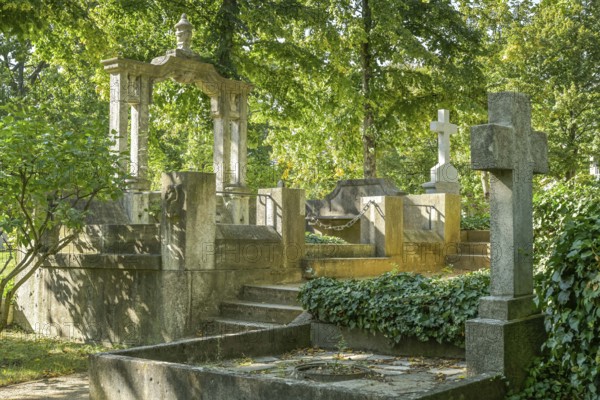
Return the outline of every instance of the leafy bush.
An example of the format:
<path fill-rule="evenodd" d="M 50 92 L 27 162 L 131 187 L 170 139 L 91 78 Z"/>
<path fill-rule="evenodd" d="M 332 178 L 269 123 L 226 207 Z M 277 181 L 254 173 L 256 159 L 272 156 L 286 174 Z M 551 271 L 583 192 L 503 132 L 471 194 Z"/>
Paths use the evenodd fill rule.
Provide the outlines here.
<path fill-rule="evenodd" d="M 490 227 L 490 217 L 488 213 L 487 215 L 483 215 L 467 217 L 461 217 L 461 230 L 488 230 Z"/>
<path fill-rule="evenodd" d="M 537 190 L 533 199 L 534 256 L 534 263 L 539 270 L 544 270 L 560 233 L 563 229 L 566 221 L 572 217 L 582 212 L 582 207 L 586 207 L 586 203 L 583 199 L 592 199 L 600 193 L 600 183 L 589 176 L 581 176 L 567 182 L 557 181 L 542 181 L 543 190 Z"/>
<path fill-rule="evenodd" d="M 332 236 L 316 234 L 308 232 L 305 232 L 305 243 L 314 244 L 347 244 L 347 242 L 341 238 Z"/>
<path fill-rule="evenodd" d="M 387 273 L 373 279 L 363 280 L 338 281 L 330 278 L 320 278 L 309 282 L 302 286 L 299 297 L 303 307 L 321 321 L 351 328 L 360 328 L 373 333 L 378 332 L 398 343 L 404 337 L 413 336 L 424 342 L 431 339 L 464 347 L 464 323 L 477 315 L 479 298 L 489 294 L 489 274 L 485 272 L 475 272 L 448 279 L 439 277 L 429 278 L 415 273 Z"/>
<path fill-rule="evenodd" d="M 558 183 L 536 198 L 536 250 L 538 257 L 537 291 L 545 317 L 545 322 L 548 338 L 544 345 L 546 356 L 535 361 L 531 370 L 526 389 L 521 393 L 510 398 L 515 399 L 599 399 L 600 373 L 598 367 L 600 360 L 600 204 L 600 189 L 597 183 L 589 182 Z"/>

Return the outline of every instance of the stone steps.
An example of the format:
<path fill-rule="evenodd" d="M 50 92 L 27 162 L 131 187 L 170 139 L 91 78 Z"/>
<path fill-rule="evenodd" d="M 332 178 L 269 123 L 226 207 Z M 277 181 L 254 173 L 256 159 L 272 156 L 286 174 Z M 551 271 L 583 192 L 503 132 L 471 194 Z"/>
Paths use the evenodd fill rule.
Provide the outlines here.
<path fill-rule="evenodd" d="M 207 328 L 203 330 L 217 334 L 240 332 L 254 330 L 270 329 L 288 324 L 298 317 L 303 311 L 296 298 L 299 292 L 299 284 L 297 285 L 245 285 L 241 290 L 237 299 L 222 302 L 220 308 L 220 315 L 205 324 Z"/>
<path fill-rule="evenodd" d="M 391 271 L 397 267 L 388 257 L 362 257 L 360 258 L 335 258 L 313 259 L 306 259 L 302 261 L 302 266 L 304 270 L 304 278 L 309 279 L 320 277 L 342 278 L 359 278 L 376 276 Z"/>
<path fill-rule="evenodd" d="M 463 242 L 459 244 L 459 253 L 457 254 L 464 255 L 475 255 L 488 256 L 489 258 L 490 252 L 490 242 Z"/>
<path fill-rule="evenodd" d="M 271 303 L 292 306 L 299 306 L 297 298 L 299 291 L 299 286 L 279 285 L 247 285 L 243 287 L 241 294 L 240 300 L 261 303 Z"/>
<path fill-rule="evenodd" d="M 375 244 L 305 244 L 305 252 L 306 258 L 350 258 L 357 257 L 361 258 L 370 257 L 374 257 L 376 252 Z"/>
<path fill-rule="evenodd" d="M 486 255 L 450 255 L 445 258 L 447 264 L 451 264 L 454 268 L 469 271 L 475 271 L 484 268 L 490 268 L 490 257 Z"/>
<path fill-rule="evenodd" d="M 221 316 L 230 319 L 246 321 L 253 321 L 280 324 L 287 324 L 291 322 L 303 312 L 302 307 L 277 304 L 273 303 L 263 303 L 243 301 L 226 301 L 221 303 Z"/>
<path fill-rule="evenodd" d="M 218 318 L 211 321 L 211 330 L 205 333 L 212 335 L 234 333 L 256 330 L 273 329 L 284 326 L 281 324 L 269 323 L 254 321 L 247 321 L 236 319 Z"/>
<path fill-rule="evenodd" d="M 490 257 L 491 251 L 490 238 L 490 234 L 489 230 L 472 230 L 468 231 L 464 230 L 461 233 L 461 241 L 458 246 L 458 253 L 445 256 L 446 264 L 452 265 L 456 269 L 468 271 L 473 271 L 490 267 Z"/>

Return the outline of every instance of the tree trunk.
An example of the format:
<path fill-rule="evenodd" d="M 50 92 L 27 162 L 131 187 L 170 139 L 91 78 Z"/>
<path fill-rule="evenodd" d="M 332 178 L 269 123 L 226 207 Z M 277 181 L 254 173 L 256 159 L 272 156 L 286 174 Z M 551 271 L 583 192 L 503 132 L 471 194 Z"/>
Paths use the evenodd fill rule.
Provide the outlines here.
<path fill-rule="evenodd" d="M 374 124 L 374 115 L 371 96 L 371 81 L 373 73 L 373 68 L 370 41 L 370 35 L 372 28 L 372 18 L 369 0 L 362 0 L 362 20 L 366 38 L 361 47 L 362 86 L 363 98 L 363 122 L 362 131 L 363 153 L 363 168 L 364 178 L 376 178 L 376 134 Z"/>
<path fill-rule="evenodd" d="M 485 200 L 489 202 L 490 196 L 490 185 L 489 172 L 487 171 L 482 171 L 480 177 L 481 177 L 481 181 L 483 193 L 485 198 Z"/>
<path fill-rule="evenodd" d="M 2 332 L 8 325 L 9 310 L 14 296 L 14 292 L 11 288 L 11 290 L 7 291 L 5 299 L 3 298 L 0 291 L 0 332 Z"/>

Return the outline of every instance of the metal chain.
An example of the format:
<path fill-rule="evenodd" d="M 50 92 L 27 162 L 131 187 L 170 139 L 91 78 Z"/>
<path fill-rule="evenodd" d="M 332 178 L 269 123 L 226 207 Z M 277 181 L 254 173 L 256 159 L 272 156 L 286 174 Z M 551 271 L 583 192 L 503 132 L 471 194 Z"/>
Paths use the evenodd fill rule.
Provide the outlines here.
<path fill-rule="evenodd" d="M 366 203 L 361 211 L 354 217 L 344 225 L 328 225 L 324 224 L 319 220 L 317 216 L 309 216 L 309 224 L 317 226 L 324 229 L 337 231 L 341 231 L 350 227 L 360 220 L 360 219 L 367 211 L 372 204 L 374 206 L 382 218 L 384 218 L 384 214 L 379 205 L 375 201 L 371 200 Z"/>

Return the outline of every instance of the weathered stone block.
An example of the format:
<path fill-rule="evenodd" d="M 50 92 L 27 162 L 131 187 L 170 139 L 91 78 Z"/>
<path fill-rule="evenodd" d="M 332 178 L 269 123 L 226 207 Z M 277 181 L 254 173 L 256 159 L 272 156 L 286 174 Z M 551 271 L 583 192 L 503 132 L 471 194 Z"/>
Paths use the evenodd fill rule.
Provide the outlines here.
<path fill-rule="evenodd" d="M 545 334 L 543 317 L 540 313 L 529 317 L 508 321 L 478 318 L 466 322 L 466 349 L 467 367 L 470 375 L 496 372 L 504 375 L 510 383 L 512 388 L 518 390 L 522 388 L 527 375 L 527 371 L 533 358 L 541 353 L 541 347 L 545 339 Z"/>
<path fill-rule="evenodd" d="M 513 128 L 499 125 L 488 125 L 475 126 L 471 128 L 471 161 L 472 169 L 477 170 L 504 170 L 513 168 L 513 140 L 514 132 Z"/>

